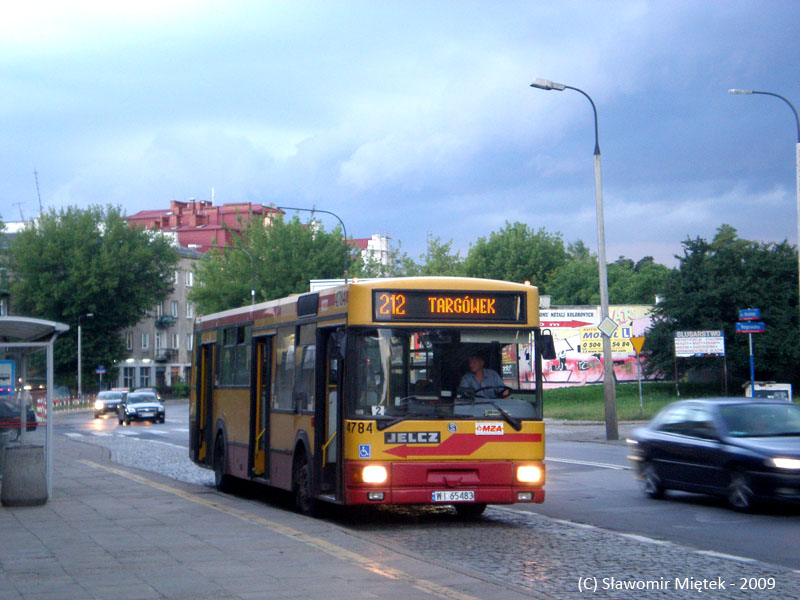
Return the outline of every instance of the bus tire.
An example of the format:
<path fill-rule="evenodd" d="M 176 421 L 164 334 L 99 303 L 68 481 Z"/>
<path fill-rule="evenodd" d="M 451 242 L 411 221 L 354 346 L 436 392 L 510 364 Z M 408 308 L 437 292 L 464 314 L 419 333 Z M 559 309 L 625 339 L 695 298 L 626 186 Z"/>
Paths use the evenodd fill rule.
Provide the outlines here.
<path fill-rule="evenodd" d="M 453 505 L 458 516 L 463 519 L 475 519 L 481 516 L 487 507 L 487 503 L 458 503 Z"/>
<path fill-rule="evenodd" d="M 231 489 L 231 476 L 226 473 L 226 452 L 223 435 L 218 433 L 214 446 L 213 463 L 215 479 L 215 486 L 218 491 L 227 492 Z"/>
<path fill-rule="evenodd" d="M 307 460 L 303 457 L 296 465 L 294 471 L 294 492 L 296 509 L 301 513 L 308 516 L 316 516 L 317 512 L 317 501 L 312 497 L 311 474 L 311 470 Z"/>

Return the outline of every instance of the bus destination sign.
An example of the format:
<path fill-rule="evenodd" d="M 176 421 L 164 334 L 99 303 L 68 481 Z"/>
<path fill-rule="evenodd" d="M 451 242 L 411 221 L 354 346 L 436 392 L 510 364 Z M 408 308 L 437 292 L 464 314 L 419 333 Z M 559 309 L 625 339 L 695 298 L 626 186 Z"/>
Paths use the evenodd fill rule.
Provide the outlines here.
<path fill-rule="evenodd" d="M 373 290 L 373 316 L 375 321 L 384 322 L 402 321 L 425 322 L 497 323 L 526 323 L 526 307 L 524 294 L 516 292 L 488 292 L 413 290 Z"/>

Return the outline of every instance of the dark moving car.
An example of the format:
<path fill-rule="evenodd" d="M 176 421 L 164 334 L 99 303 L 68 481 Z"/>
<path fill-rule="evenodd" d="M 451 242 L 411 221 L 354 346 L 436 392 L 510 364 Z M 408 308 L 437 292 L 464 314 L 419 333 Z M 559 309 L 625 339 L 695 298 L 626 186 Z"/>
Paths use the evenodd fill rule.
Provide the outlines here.
<path fill-rule="evenodd" d="M 94 406 L 94 418 L 98 418 L 102 415 L 108 413 L 117 413 L 120 403 L 124 401 L 126 393 L 127 392 L 113 390 L 109 391 L 103 391 L 99 392 L 96 398 Z"/>
<path fill-rule="evenodd" d="M 754 398 L 717 398 L 674 402 L 662 409 L 647 426 L 638 428 L 629 439 L 630 458 L 634 463 L 645 493 L 654 498 L 662 497 L 666 490 L 670 489 L 724 496 L 732 507 L 739 510 L 748 510 L 758 499 L 771 499 L 800 502 L 800 408 L 792 403 Z"/>
<path fill-rule="evenodd" d="M 124 423 L 130 425 L 132 421 L 138 421 L 165 422 L 165 411 L 164 406 L 155 393 L 147 391 L 136 391 L 128 394 L 124 402 L 119 405 L 118 414 L 118 421 L 120 425 Z"/>

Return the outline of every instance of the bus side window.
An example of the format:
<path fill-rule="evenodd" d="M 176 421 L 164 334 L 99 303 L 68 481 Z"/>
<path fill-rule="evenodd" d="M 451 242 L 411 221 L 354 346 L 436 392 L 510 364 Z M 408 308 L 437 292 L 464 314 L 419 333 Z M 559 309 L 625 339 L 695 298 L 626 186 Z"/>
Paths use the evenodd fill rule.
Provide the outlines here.
<path fill-rule="evenodd" d="M 273 408 L 279 410 L 294 410 L 293 394 L 295 365 L 295 335 L 292 329 L 278 331 L 276 338 L 276 360 L 273 402 Z"/>

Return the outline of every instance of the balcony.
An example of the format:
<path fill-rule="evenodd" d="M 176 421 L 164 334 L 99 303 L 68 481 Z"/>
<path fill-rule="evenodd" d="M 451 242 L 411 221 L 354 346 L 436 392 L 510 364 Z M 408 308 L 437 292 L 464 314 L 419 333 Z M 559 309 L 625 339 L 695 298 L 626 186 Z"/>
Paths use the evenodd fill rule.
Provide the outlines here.
<path fill-rule="evenodd" d="M 175 324 L 176 318 L 171 315 L 163 315 L 156 317 L 155 322 L 156 327 L 163 328 L 169 327 Z"/>
<path fill-rule="evenodd" d="M 156 362 L 165 362 L 170 360 L 174 358 L 177 354 L 177 350 L 172 348 L 160 348 L 155 350 L 155 356 L 154 358 Z"/>

